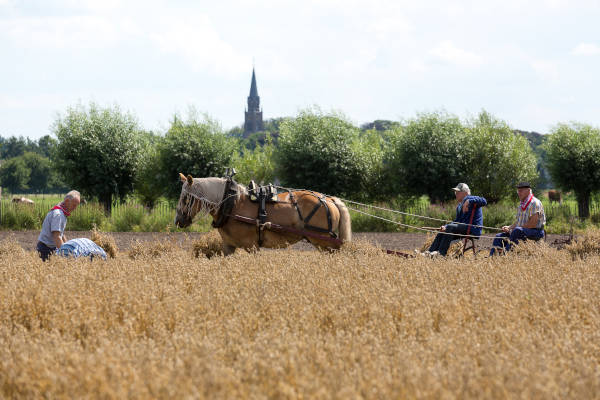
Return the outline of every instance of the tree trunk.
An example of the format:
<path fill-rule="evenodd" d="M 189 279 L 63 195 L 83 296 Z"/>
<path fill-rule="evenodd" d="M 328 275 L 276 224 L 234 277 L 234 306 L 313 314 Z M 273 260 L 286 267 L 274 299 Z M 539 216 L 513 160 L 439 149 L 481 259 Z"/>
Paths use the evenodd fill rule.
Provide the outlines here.
<path fill-rule="evenodd" d="M 590 192 L 576 192 L 576 196 L 578 204 L 578 210 L 579 218 L 582 219 L 587 219 L 590 215 L 589 206 L 591 194 Z"/>
<path fill-rule="evenodd" d="M 105 210 L 106 215 L 111 215 L 112 195 L 110 194 L 102 196 L 100 199 L 99 199 L 103 206 Z"/>

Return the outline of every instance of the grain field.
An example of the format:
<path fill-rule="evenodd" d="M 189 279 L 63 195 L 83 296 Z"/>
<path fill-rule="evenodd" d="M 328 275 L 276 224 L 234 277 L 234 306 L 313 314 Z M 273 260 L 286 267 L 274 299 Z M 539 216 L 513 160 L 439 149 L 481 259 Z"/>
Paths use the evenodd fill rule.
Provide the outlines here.
<path fill-rule="evenodd" d="M 280 250 L 249 254 L 239 251 L 231 257 L 195 257 L 189 249 L 157 243 L 161 251 L 138 246 L 131 255 L 123 252 L 105 262 L 54 258 L 43 264 L 34 253 L 23 251 L 7 239 L 0 244 L 0 398 L 173 398 L 248 399 L 351 398 L 380 399 L 403 398 L 483 399 L 488 398 L 590 399 L 600 397 L 600 257 L 594 254 L 583 258 L 536 243 L 506 257 L 459 260 L 408 259 L 387 255 L 367 243 L 352 244 L 335 254 L 314 251 Z"/>

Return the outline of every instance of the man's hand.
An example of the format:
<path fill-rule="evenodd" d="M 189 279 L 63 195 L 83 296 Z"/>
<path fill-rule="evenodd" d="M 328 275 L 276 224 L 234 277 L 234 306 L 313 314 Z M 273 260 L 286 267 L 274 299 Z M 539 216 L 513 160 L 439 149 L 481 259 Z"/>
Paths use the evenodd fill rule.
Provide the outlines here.
<path fill-rule="evenodd" d="M 464 201 L 462 208 L 463 213 L 466 213 L 468 211 L 469 205 L 469 201 L 468 199 Z"/>
<path fill-rule="evenodd" d="M 504 226 L 501 228 L 503 232 L 508 233 L 510 233 L 510 226 Z"/>
<path fill-rule="evenodd" d="M 446 230 L 446 226 L 444 225 L 440 227 L 440 231 L 443 232 L 447 231 Z"/>

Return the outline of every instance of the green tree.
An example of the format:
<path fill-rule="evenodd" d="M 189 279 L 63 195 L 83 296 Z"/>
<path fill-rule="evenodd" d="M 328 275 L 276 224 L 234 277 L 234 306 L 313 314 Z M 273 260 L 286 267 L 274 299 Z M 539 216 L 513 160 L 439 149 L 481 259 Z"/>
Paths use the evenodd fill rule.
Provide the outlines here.
<path fill-rule="evenodd" d="M 292 187 L 313 189 L 321 192 L 343 196 L 358 196 L 365 192 L 370 169 L 369 160 L 361 149 L 363 142 L 359 134 L 359 129 L 354 126 L 343 116 L 335 113 L 324 114 L 316 108 L 301 111 L 296 118 L 286 120 L 280 125 L 279 147 L 276 153 L 278 168 L 278 174 L 284 184 Z"/>
<path fill-rule="evenodd" d="M 74 108 L 69 108 L 64 116 L 60 116 L 54 123 L 53 131 L 58 141 L 53 161 L 68 185 L 80 191 L 87 197 L 97 197 L 107 211 L 115 199 L 123 200 L 125 196 L 132 192 L 134 179 L 137 173 L 142 145 L 142 139 L 138 123 L 132 114 L 124 113 L 116 106 L 112 108 L 101 108 L 92 102 L 87 109 L 81 105 Z"/>
<path fill-rule="evenodd" d="M 7 188 L 13 193 L 17 192 L 21 192 L 29 188 L 28 183 L 31 174 L 31 170 L 25 162 L 25 160 L 21 157 L 16 157 L 3 161 L 0 165 L 0 186 Z"/>
<path fill-rule="evenodd" d="M 589 218 L 589 205 L 592 192 L 600 190 L 600 130 L 589 125 L 578 123 L 565 124 L 561 123 L 553 128 L 547 142 L 546 147 L 550 173 L 554 182 L 558 184 L 563 190 L 574 190 L 577 199 L 580 218 Z"/>
<path fill-rule="evenodd" d="M 239 152 L 235 153 L 231 161 L 232 166 L 237 170 L 236 180 L 245 184 L 254 179 L 256 182 L 265 184 L 274 181 L 275 177 L 275 163 L 273 156 L 275 149 L 270 136 L 267 136 L 266 143 L 262 146 L 257 146 L 252 150 L 244 148 Z"/>
<path fill-rule="evenodd" d="M 160 164 L 159 149 L 159 144 L 162 139 L 162 137 L 151 132 L 144 132 L 142 136 L 143 138 L 143 150 L 140 159 L 140 163 L 138 173 L 136 176 L 134 184 L 135 194 L 146 207 L 153 208 L 157 199 L 163 195 L 164 189 L 161 183 L 161 178 L 162 168 Z"/>
<path fill-rule="evenodd" d="M 414 196 L 428 195 L 432 201 L 436 202 L 453 198 L 450 188 L 454 187 L 458 182 L 465 181 L 467 162 L 464 146 L 466 138 L 465 129 L 457 117 L 444 112 L 421 113 L 415 118 L 410 120 L 401 128 L 394 130 L 384 160 L 387 179 L 391 186 L 390 190 L 395 194 Z"/>
<path fill-rule="evenodd" d="M 37 192 L 47 192 L 49 189 L 58 185 L 56 172 L 52 167 L 50 159 L 39 154 L 31 152 L 27 152 L 21 157 L 30 169 L 30 173 L 27 186 L 28 186 L 30 191 Z"/>
<path fill-rule="evenodd" d="M 195 177 L 222 176 L 225 168 L 230 166 L 231 157 L 236 147 L 236 140 L 226 136 L 217 122 L 204 115 L 202 121 L 196 112 L 192 109 L 189 113 L 187 122 L 175 115 L 168 131 L 164 138 L 158 145 L 158 156 L 160 161 L 161 171 L 159 181 L 168 197 L 172 199 L 178 198 L 181 190 L 181 183 L 178 177 L 178 173 L 190 174 Z"/>
<path fill-rule="evenodd" d="M 53 138 L 49 135 L 45 135 L 40 138 L 37 143 L 37 153 L 45 157 L 50 158 L 57 144 L 57 140 Z"/>
<path fill-rule="evenodd" d="M 537 160 L 526 138 L 514 132 L 505 122 L 497 119 L 486 111 L 482 111 L 477 118 L 470 121 L 467 126 L 467 135 L 465 145 L 467 180 L 469 185 L 477 194 L 485 197 L 489 202 L 496 202 L 514 192 L 515 183 L 519 181 L 527 181 L 534 182 L 537 178 Z"/>

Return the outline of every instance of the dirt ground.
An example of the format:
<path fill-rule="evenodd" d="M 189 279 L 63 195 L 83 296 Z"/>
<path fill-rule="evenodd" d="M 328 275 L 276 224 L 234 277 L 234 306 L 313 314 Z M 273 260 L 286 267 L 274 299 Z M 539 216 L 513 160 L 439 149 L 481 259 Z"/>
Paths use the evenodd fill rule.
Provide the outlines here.
<path fill-rule="evenodd" d="M 420 249 L 426 239 L 426 234 L 414 233 L 353 233 L 353 240 L 366 240 L 385 249 L 412 252 L 416 249 Z M 169 233 L 137 232 L 110 232 L 109 234 L 114 237 L 119 250 L 127 250 L 133 243 L 163 240 L 171 240 L 175 241 L 185 248 L 191 247 L 192 243 L 204 234 L 192 232 L 188 233 Z M 36 245 L 39 231 L 0 231 L 0 241 L 12 237 L 26 250 L 34 250 Z M 91 231 L 68 231 L 64 233 L 68 239 L 84 237 L 91 238 Z M 492 239 L 482 238 L 478 242 L 478 248 L 482 250 L 490 248 Z M 309 250 L 314 248 L 309 243 L 302 241 L 292 246 L 293 249 Z M 568 236 L 565 235 L 548 235 L 547 242 L 552 245 Z M 490 233 L 484 236 L 492 236 Z"/>

